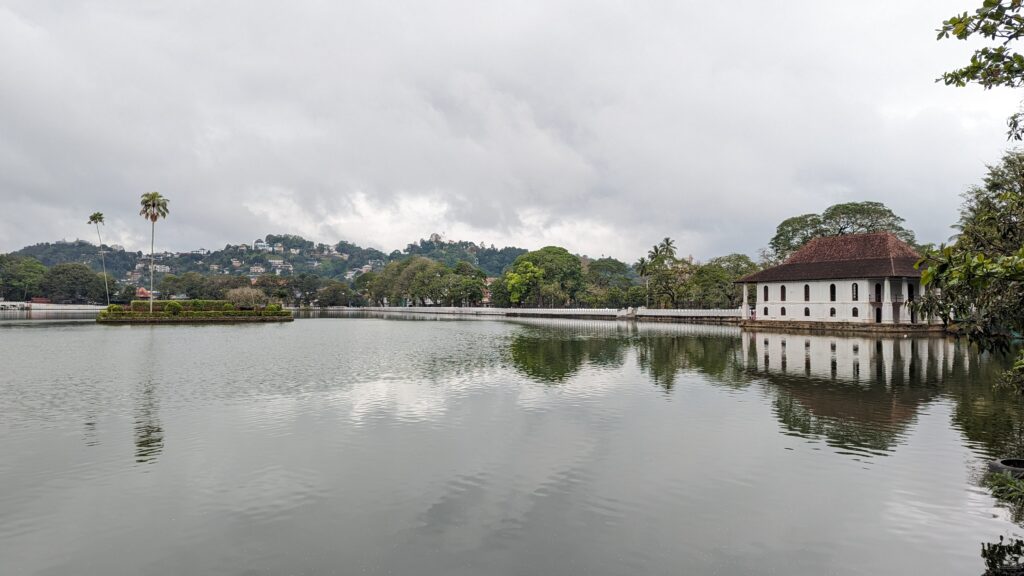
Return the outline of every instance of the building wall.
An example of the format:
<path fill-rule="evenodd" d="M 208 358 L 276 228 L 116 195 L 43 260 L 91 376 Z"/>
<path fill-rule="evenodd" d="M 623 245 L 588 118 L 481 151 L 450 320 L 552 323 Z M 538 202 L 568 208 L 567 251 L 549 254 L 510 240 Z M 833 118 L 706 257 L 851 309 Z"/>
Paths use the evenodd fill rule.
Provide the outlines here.
<path fill-rule="evenodd" d="M 886 285 L 885 279 L 878 278 L 854 280 L 826 280 L 795 282 L 774 282 L 757 284 L 756 319 L 761 320 L 775 320 L 864 323 L 876 323 L 876 309 L 883 309 L 882 323 L 911 323 L 911 313 L 906 303 L 909 294 L 917 295 L 921 294 L 919 278 L 889 278 L 889 314 L 885 314 L 883 305 L 876 293 L 876 284 L 880 284 L 883 293 Z M 831 288 L 835 285 L 835 300 L 831 299 Z M 809 290 L 809 297 L 805 298 L 805 285 Z M 785 300 L 782 299 L 782 287 L 785 287 Z M 854 285 L 858 294 L 854 300 Z M 769 293 L 765 299 L 765 287 Z M 914 321 L 921 321 L 915 315 Z"/>

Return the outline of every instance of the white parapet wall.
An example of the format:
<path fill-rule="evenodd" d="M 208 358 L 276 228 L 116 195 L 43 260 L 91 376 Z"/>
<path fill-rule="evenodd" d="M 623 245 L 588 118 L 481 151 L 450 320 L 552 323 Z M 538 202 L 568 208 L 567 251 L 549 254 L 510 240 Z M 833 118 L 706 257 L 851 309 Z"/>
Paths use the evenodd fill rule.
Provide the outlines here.
<path fill-rule="evenodd" d="M 491 316 L 579 317 L 616 318 L 649 317 L 654 318 L 741 318 L 741 309 L 617 309 L 605 308 L 601 309 L 587 308 L 496 308 L 474 307 L 361 307 L 346 309 L 356 311 L 406 313 L 447 314 Z"/>
<path fill-rule="evenodd" d="M 636 316 L 641 317 L 666 317 L 689 318 L 741 318 L 741 309 L 737 308 L 733 309 L 651 309 L 641 308 L 636 310 Z"/>

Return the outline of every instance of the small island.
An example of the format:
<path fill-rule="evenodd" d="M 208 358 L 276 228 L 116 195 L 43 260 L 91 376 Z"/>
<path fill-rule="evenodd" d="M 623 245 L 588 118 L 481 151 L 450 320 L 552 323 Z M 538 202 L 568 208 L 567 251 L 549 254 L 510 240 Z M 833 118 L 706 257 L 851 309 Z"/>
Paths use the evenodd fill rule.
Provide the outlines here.
<path fill-rule="evenodd" d="M 127 307 L 115 304 L 109 306 L 98 315 L 97 322 L 107 324 L 179 324 L 269 322 L 290 322 L 294 319 L 291 311 L 285 310 L 278 304 L 258 305 L 250 307 L 237 306 L 228 300 L 135 300 Z"/>

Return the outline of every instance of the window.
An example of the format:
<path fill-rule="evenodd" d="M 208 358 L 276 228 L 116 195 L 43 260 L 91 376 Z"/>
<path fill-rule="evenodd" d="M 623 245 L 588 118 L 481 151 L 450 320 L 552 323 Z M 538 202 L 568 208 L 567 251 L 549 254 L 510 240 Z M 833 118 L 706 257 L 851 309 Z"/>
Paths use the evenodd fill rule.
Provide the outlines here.
<path fill-rule="evenodd" d="M 808 307 L 805 307 L 804 310 L 804 315 L 805 317 L 809 317 L 810 315 L 810 311 Z"/>
<path fill-rule="evenodd" d="M 830 312 L 829 313 L 830 317 L 835 317 L 836 315 L 836 309 L 834 308 L 830 308 Z"/>
<path fill-rule="evenodd" d="M 782 307 L 780 310 L 780 316 L 784 316 L 786 315 L 786 311 L 785 307 Z"/>
<path fill-rule="evenodd" d="M 786 301 L 786 285 L 785 287 L 784 285 L 780 287 L 780 301 Z"/>
<path fill-rule="evenodd" d="M 852 316 L 856 318 L 857 317 L 859 317 L 859 308 L 855 307 L 852 310 Z"/>
<path fill-rule="evenodd" d="M 830 301 L 834 302 L 835 300 L 836 302 L 836 285 L 831 283 L 830 288 Z"/>
<path fill-rule="evenodd" d="M 809 285 L 805 284 L 804 287 L 804 300 L 805 302 L 809 302 L 810 298 L 810 289 Z"/>
<path fill-rule="evenodd" d="M 851 287 L 852 293 L 852 301 L 858 301 L 859 299 L 859 286 L 857 283 L 853 283 Z"/>
<path fill-rule="evenodd" d="M 763 315 L 767 317 L 769 313 L 768 308 L 766 307 L 764 307 L 763 311 Z M 766 289 L 767 291 L 767 288 Z"/>
<path fill-rule="evenodd" d="M 764 298 L 762 299 L 766 302 L 770 301 L 769 300 L 769 289 L 767 285 L 763 288 L 763 289 Z M 764 313 L 767 314 L 767 312 Z"/>

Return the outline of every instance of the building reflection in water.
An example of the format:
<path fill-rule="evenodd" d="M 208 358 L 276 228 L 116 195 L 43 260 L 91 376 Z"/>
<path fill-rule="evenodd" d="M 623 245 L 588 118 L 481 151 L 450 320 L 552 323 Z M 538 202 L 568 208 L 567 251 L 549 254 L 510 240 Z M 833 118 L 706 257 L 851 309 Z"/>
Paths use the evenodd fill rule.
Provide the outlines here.
<path fill-rule="evenodd" d="M 990 456 L 1024 456 L 1024 399 L 994 385 L 1012 357 L 982 353 L 965 341 L 942 337 L 910 338 L 750 332 L 731 327 L 562 320 L 528 320 L 512 336 L 507 357 L 516 370 L 535 381 L 556 385 L 575 377 L 583 368 L 618 369 L 633 362 L 650 381 L 670 394 L 687 374 L 701 373 L 711 385 L 738 388 L 763 386 L 784 433 L 824 442 L 840 450 L 859 455 L 887 454 L 899 445 L 925 405 L 941 399 L 952 403 L 952 426 L 961 432 L 971 449 Z"/>
<path fill-rule="evenodd" d="M 774 396 L 773 409 L 788 433 L 804 437 L 824 439 L 830 445 L 860 454 L 885 454 L 898 445 L 923 406 L 942 394 L 963 386 L 965 373 L 982 359 L 964 343 L 944 338 L 879 338 L 868 336 L 838 336 L 746 332 L 741 337 L 742 357 L 749 372 L 767 380 Z"/>

